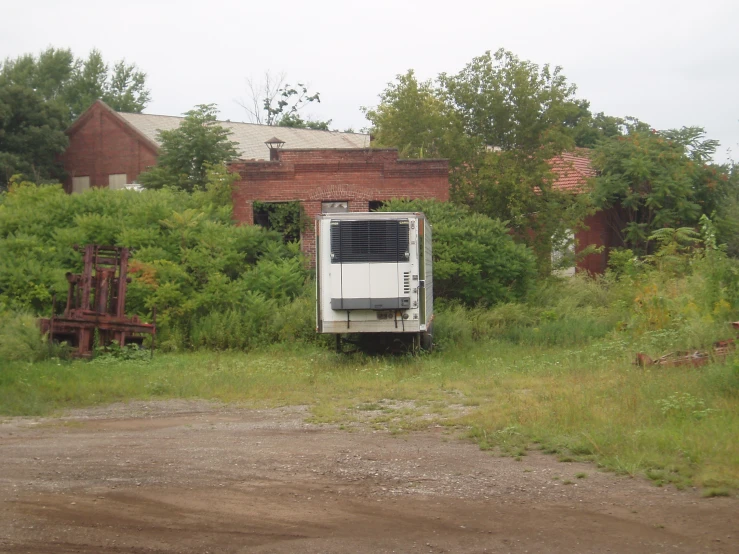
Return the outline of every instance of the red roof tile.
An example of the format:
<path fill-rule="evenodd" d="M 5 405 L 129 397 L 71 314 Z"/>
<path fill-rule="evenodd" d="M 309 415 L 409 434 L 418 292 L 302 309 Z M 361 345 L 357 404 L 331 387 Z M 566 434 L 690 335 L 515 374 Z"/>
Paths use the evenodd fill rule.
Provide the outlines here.
<path fill-rule="evenodd" d="M 588 182 L 590 178 L 595 177 L 596 173 L 591 164 L 588 150 L 584 149 L 579 149 L 575 152 L 567 152 L 550 160 L 552 170 L 558 177 L 552 185 L 553 189 L 565 192 L 581 193 L 587 191 L 589 187 Z"/>

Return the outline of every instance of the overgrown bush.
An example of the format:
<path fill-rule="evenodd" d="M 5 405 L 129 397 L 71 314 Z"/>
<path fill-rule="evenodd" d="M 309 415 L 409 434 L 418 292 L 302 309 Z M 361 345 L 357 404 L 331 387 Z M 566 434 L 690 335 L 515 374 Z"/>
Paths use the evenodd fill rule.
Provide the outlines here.
<path fill-rule="evenodd" d="M 274 336 L 275 332 L 249 331 L 254 326 L 273 328 L 272 318 L 303 292 L 308 274 L 298 243 L 285 244 L 280 234 L 257 226 L 236 226 L 232 220 L 232 206 L 230 202 L 230 180 L 221 167 L 210 170 L 206 189 L 190 193 L 169 189 L 137 191 L 96 189 L 77 195 L 68 195 L 58 186 L 38 186 L 32 183 L 15 183 L 0 201 L 0 304 L 10 310 L 49 314 L 54 293 L 61 306 L 67 290 L 66 271 L 81 272 L 83 255 L 73 249 L 74 245 L 109 244 L 134 248 L 128 271 L 132 281 L 128 289 L 127 311 L 150 321 L 155 307 L 158 314 L 159 341 L 164 348 L 177 349 L 204 346 L 219 348 L 246 348 L 256 346 L 261 337 Z"/>
<path fill-rule="evenodd" d="M 394 200 L 384 204 L 381 211 L 420 211 L 426 215 L 433 227 L 434 293 L 436 297 L 451 300 L 458 300 L 467 305 L 492 305 L 524 299 L 533 286 L 536 276 L 536 263 L 532 251 L 524 245 L 515 243 L 503 223 L 454 204 L 428 200 Z"/>

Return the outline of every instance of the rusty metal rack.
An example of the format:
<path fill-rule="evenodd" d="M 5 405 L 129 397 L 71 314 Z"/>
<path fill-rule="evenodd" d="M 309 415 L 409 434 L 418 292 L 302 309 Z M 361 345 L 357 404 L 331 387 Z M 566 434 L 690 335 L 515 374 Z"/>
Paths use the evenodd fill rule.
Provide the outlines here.
<path fill-rule="evenodd" d="M 152 335 L 152 349 L 156 332 L 154 311 L 152 324 L 141 322 L 137 316 L 126 317 L 125 312 L 127 286 L 130 280 L 127 275 L 130 249 L 116 246 L 86 245 L 84 249 L 84 268 L 81 274 L 66 273 L 66 277 L 69 284 L 66 306 L 63 315 L 40 319 L 41 332 L 47 334 L 49 341 L 66 342 L 76 349 L 74 355 L 80 357 L 92 357 L 96 333 L 98 346 L 104 347 L 115 343 L 122 347 L 131 344 L 142 345 L 145 335 Z"/>
<path fill-rule="evenodd" d="M 715 342 L 710 350 L 677 351 L 664 355 L 657 359 L 653 359 L 644 353 L 637 353 L 634 365 L 643 366 L 641 367 L 652 366 L 672 367 L 688 365 L 698 367 L 709 364 L 713 361 L 723 361 L 732 353 L 736 350 L 737 343 L 736 339 L 729 339 Z M 735 322 L 731 322 L 731 326 L 735 329 L 739 331 L 739 321 Z"/>

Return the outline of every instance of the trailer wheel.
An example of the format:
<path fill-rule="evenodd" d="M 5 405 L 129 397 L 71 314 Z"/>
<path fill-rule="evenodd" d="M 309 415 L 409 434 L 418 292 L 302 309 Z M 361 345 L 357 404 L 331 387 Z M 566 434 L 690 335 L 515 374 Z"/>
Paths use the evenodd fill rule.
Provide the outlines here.
<path fill-rule="evenodd" d="M 431 352 L 433 349 L 433 328 L 434 327 L 430 326 L 427 331 L 421 333 L 421 348 L 426 351 Z"/>

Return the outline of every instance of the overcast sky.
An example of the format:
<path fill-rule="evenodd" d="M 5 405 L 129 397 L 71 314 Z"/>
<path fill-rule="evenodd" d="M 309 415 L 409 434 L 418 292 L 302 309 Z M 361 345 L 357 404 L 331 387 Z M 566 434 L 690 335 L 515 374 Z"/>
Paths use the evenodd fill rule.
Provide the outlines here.
<path fill-rule="evenodd" d="M 305 82 L 321 94 L 322 103 L 303 113 L 317 119 L 333 119 L 332 127 L 361 129 L 367 125 L 359 107 L 375 105 L 386 84 L 411 67 L 423 79 L 458 71 L 476 55 L 503 47 L 538 64 L 561 65 L 567 78 L 578 86 L 578 96 L 590 100 L 592 110 L 618 116 L 633 115 L 659 129 L 693 125 L 705 127 L 709 137 L 722 141 L 716 160 L 725 161 L 727 147 L 739 161 L 739 2 L 727 0 L 623 0 L 605 3 L 597 0 L 439 1 L 336 0 L 210 1 L 132 0 L 113 2 L 78 0 L 0 0 L 0 58 L 11 57 L 30 52 L 37 53 L 49 46 L 71 48 L 78 57 L 97 47 L 109 63 L 124 58 L 146 71 L 153 98 L 146 112 L 177 116 L 199 103 L 217 103 L 223 120 L 248 121 L 237 100 L 246 97 L 246 77 L 258 79 L 267 71 L 286 74 L 289 82 Z"/>

